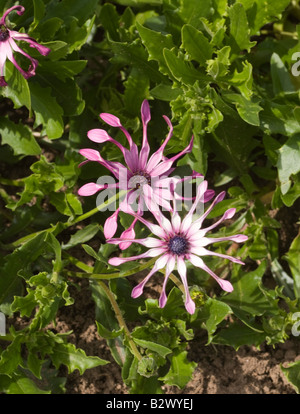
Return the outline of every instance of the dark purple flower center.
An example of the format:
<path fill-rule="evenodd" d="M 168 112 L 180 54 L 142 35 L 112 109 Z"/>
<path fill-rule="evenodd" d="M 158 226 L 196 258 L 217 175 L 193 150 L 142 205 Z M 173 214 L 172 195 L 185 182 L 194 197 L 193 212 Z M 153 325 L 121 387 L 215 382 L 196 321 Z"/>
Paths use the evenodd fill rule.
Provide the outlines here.
<path fill-rule="evenodd" d="M 133 188 L 138 189 L 145 184 L 151 185 L 151 176 L 147 173 L 143 171 L 136 171 L 131 178 L 129 182 L 130 187 Z"/>
<path fill-rule="evenodd" d="M 9 32 L 5 26 L 3 25 L 1 25 L 0 30 L 0 42 L 7 40 L 7 39 L 9 36 Z"/>
<path fill-rule="evenodd" d="M 188 242 L 185 237 L 179 236 L 175 236 L 169 240 L 168 245 L 169 250 L 173 253 L 179 255 L 185 254 L 187 252 L 188 246 Z"/>

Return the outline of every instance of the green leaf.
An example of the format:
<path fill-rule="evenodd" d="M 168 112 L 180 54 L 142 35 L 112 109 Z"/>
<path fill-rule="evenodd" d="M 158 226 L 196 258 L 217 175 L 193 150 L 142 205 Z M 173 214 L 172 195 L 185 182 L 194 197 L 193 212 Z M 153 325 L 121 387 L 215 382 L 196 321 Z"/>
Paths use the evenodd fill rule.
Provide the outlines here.
<path fill-rule="evenodd" d="M 206 61 L 212 58 L 213 49 L 209 42 L 202 32 L 198 30 L 194 27 L 189 24 L 185 24 L 182 29 L 182 45 L 188 53 L 190 60 L 195 60 L 199 62 L 201 66 L 206 66 Z"/>
<path fill-rule="evenodd" d="M 300 298 L 300 253 L 299 255 L 300 249 L 300 234 L 298 234 L 293 241 L 290 247 L 288 252 L 284 257 L 284 259 L 288 262 L 294 281 L 294 292 L 297 298 Z"/>
<path fill-rule="evenodd" d="M 68 367 L 68 372 L 70 373 L 78 369 L 81 375 L 88 369 L 94 368 L 101 365 L 105 365 L 110 362 L 95 356 L 87 356 L 83 349 L 76 348 L 74 344 L 68 343 L 56 343 L 53 349 L 53 353 L 51 354 L 51 358 L 53 363 L 57 369 L 63 364 Z"/>
<path fill-rule="evenodd" d="M 228 46 L 224 46 L 223 48 L 217 51 L 216 52 L 216 57 L 207 61 L 207 72 L 213 79 L 217 79 L 226 76 L 229 70 L 230 64 L 230 59 L 229 59 L 231 48 Z"/>
<path fill-rule="evenodd" d="M 58 192 L 56 193 L 50 193 L 49 196 L 50 203 L 55 206 L 56 209 L 62 214 L 73 217 L 76 215 L 78 215 L 82 214 L 82 206 L 76 195 L 71 193 Z"/>
<path fill-rule="evenodd" d="M 286 367 L 280 366 L 282 371 L 288 380 L 293 386 L 298 394 L 300 394 L 300 362 L 299 360 L 290 364 Z"/>
<path fill-rule="evenodd" d="M 46 18 L 48 19 L 54 17 L 58 17 L 64 20 L 68 17 L 72 16 L 78 20 L 79 24 L 84 24 L 88 19 L 95 11 L 98 0 L 86 0 L 84 3 L 80 0 L 65 0 L 59 3 L 55 2 L 47 8 Z"/>
<path fill-rule="evenodd" d="M 21 347 L 21 345 L 24 339 L 20 334 L 19 336 L 15 337 L 12 343 L 2 352 L 0 360 L 0 374 L 4 374 L 10 376 L 14 373 L 18 366 L 22 364 Z"/>
<path fill-rule="evenodd" d="M 239 73 L 236 69 L 234 72 L 234 74 L 227 79 L 228 82 L 239 89 L 243 97 L 250 101 L 253 92 L 252 91 L 253 77 L 252 73 L 253 69 L 251 64 L 247 61 L 243 62 L 242 63 L 242 69 Z"/>
<path fill-rule="evenodd" d="M 45 13 L 45 5 L 43 1 L 44 0 L 33 0 L 34 8 L 34 20 L 32 24 L 34 28 L 40 21 L 41 21 Z"/>
<path fill-rule="evenodd" d="M 79 74 L 86 66 L 87 62 L 86 60 L 70 60 L 68 61 L 46 61 L 41 64 L 39 68 L 39 72 L 44 74 L 46 76 L 50 73 L 59 79 L 63 81 L 69 78 L 73 79 L 75 75 Z"/>
<path fill-rule="evenodd" d="M 258 126 L 260 125 L 259 112 L 263 110 L 263 108 L 256 102 L 255 101 L 246 99 L 243 95 L 235 94 L 226 94 L 225 96 L 224 94 L 224 99 L 228 100 L 236 105 L 237 110 L 242 119 L 248 123 L 252 125 Z"/>
<path fill-rule="evenodd" d="M 207 344 L 211 343 L 214 334 L 220 322 L 228 315 L 232 313 L 230 306 L 216 299 L 208 298 L 203 307 L 201 307 L 197 313 L 196 319 L 198 324 L 198 320 L 202 325 L 202 327 L 206 329 L 208 333 L 208 340 Z"/>
<path fill-rule="evenodd" d="M 228 13 L 230 20 L 230 36 L 233 38 L 234 42 L 230 42 L 233 50 L 237 53 L 241 50 L 245 49 L 249 51 L 251 47 L 252 47 L 257 43 L 249 41 L 250 33 L 250 29 L 249 31 L 247 16 L 244 8 L 241 3 L 236 3 L 228 9 Z"/>
<path fill-rule="evenodd" d="M 155 60 L 158 62 L 160 71 L 165 74 L 169 74 L 169 69 L 165 61 L 163 51 L 164 48 L 168 49 L 172 49 L 174 46 L 171 34 L 166 35 L 147 28 L 136 22 L 136 27 L 147 50 L 149 55 L 148 60 Z"/>
<path fill-rule="evenodd" d="M 87 225 L 83 228 L 79 230 L 74 234 L 72 235 L 67 243 L 62 245 L 62 248 L 66 250 L 79 244 L 84 243 L 90 240 L 99 232 L 100 228 L 99 224 L 97 223 L 92 223 L 94 224 L 89 224 Z"/>
<path fill-rule="evenodd" d="M 141 70 L 145 75 L 151 79 L 156 83 L 159 83 L 164 80 L 164 76 L 157 71 L 157 65 L 153 62 L 148 60 L 148 56 L 147 52 L 141 44 L 140 38 L 129 43 L 123 42 L 115 42 L 109 38 L 109 44 L 114 54 L 113 58 L 111 59 L 113 63 L 115 63 L 133 66 Z"/>
<path fill-rule="evenodd" d="M 178 13 L 184 23 L 188 23 L 197 28 L 201 22 L 201 18 L 209 18 L 213 15 L 214 11 L 214 7 L 212 0 L 181 0 L 179 9 Z"/>
<path fill-rule="evenodd" d="M 149 84 L 149 79 L 142 73 L 136 68 L 133 68 L 130 73 L 127 79 L 124 83 L 125 88 L 124 97 L 124 105 L 128 108 L 128 112 L 134 116 L 140 111 L 141 104 L 144 99 L 148 94 Z"/>
<path fill-rule="evenodd" d="M 245 325 L 241 325 L 239 322 L 235 322 L 225 329 L 223 329 L 214 336 L 212 343 L 215 344 L 226 345 L 234 347 L 237 351 L 242 345 L 254 346 L 258 347 L 264 342 L 266 337 L 266 333 L 255 332 L 253 329 Z"/>
<path fill-rule="evenodd" d="M 59 242 L 52 233 L 48 232 L 47 233 L 45 239 L 45 241 L 53 250 L 55 254 L 55 260 L 53 263 L 53 270 L 54 272 L 58 272 L 61 270 L 62 266 L 61 250 L 61 246 Z"/>
<path fill-rule="evenodd" d="M 14 394 L 18 395 L 23 394 L 34 394 L 32 395 L 41 394 L 51 394 L 50 390 L 48 391 L 40 389 L 31 379 L 24 376 L 23 378 L 19 378 L 14 381 L 11 382 L 5 391 L 7 395 L 8 394 Z"/>
<path fill-rule="evenodd" d="M 234 291 L 223 297 L 222 296 L 222 301 L 229 305 L 234 313 L 235 309 L 244 311 L 253 315 L 260 315 L 270 311 L 277 313 L 278 311 L 265 295 L 260 287 L 261 281 L 266 269 L 266 263 L 264 260 L 258 268 L 251 272 L 244 274 L 242 272 L 237 281 L 232 281 L 233 283 Z"/>
<path fill-rule="evenodd" d="M 272 261 L 271 266 L 271 271 L 275 279 L 279 286 L 284 286 L 284 291 L 283 289 L 284 294 L 293 299 L 295 298 L 294 294 L 294 290 L 293 281 L 292 277 L 285 272 L 280 264 L 276 258 Z"/>
<path fill-rule="evenodd" d="M 171 73 L 175 79 L 187 85 L 194 85 L 196 81 L 202 81 L 203 85 L 210 79 L 206 75 L 202 74 L 197 70 L 188 62 L 184 60 L 182 56 L 176 54 L 174 50 L 170 50 L 165 48 L 163 51 L 164 57 L 168 67 Z"/>
<path fill-rule="evenodd" d="M 111 331 L 104 327 L 100 322 L 96 321 L 97 328 L 98 334 L 102 337 L 106 339 L 114 339 L 121 335 L 123 333 L 123 329 L 121 329 L 117 331 Z"/>
<path fill-rule="evenodd" d="M 259 34 L 259 29 L 263 26 L 271 21 L 275 21 L 280 18 L 282 14 L 290 3 L 290 0 L 278 0 L 275 2 L 272 0 L 266 0 L 262 1 L 258 0 L 255 1 L 251 0 L 239 0 L 239 3 L 243 4 L 247 14 L 249 23 L 251 30 L 251 35 Z"/>
<path fill-rule="evenodd" d="M 50 88 L 45 88 L 41 87 L 38 83 L 33 82 L 30 84 L 30 88 L 32 103 L 32 107 L 34 111 L 35 115 L 35 128 L 41 125 L 43 129 L 43 133 L 47 135 L 49 139 L 56 139 L 61 137 L 63 132 L 64 127 L 63 118 L 62 120 L 63 111 L 54 98 L 51 93 L 52 92 Z"/>
<path fill-rule="evenodd" d="M 86 43 L 91 33 L 94 24 L 95 16 L 87 21 L 80 27 L 78 24 L 78 20 L 73 17 L 70 17 L 70 21 L 68 29 L 69 29 L 65 36 L 64 35 L 63 40 L 67 42 L 69 47 L 69 53 L 80 50 L 82 46 Z"/>
<path fill-rule="evenodd" d="M 43 232 L 36 236 L 36 237 L 24 244 L 19 248 L 14 250 L 14 252 L 6 257 L 3 265 L 1 269 L 0 284 L 0 303 L 2 304 L 8 301 L 15 291 L 21 282 L 21 280 L 18 275 L 18 273 L 20 270 L 25 268 L 28 264 L 33 263 L 36 258 L 42 253 L 45 247 L 44 242 L 45 234 L 47 233 Z"/>
<path fill-rule="evenodd" d="M 21 124 L 16 124 L 8 119 L 6 118 L 1 118 L 0 133 L 2 137 L 2 144 L 6 144 L 10 145 L 13 149 L 15 155 L 38 155 L 41 153 L 41 149 L 31 132 L 30 128 L 26 125 Z"/>
<path fill-rule="evenodd" d="M 273 90 L 275 96 L 281 93 L 290 93 L 295 92 L 295 88 L 293 84 L 288 70 L 285 66 L 280 57 L 277 53 L 273 53 L 271 57 L 271 73 L 273 84 Z"/>
<path fill-rule="evenodd" d="M 15 108 L 19 108 L 25 105 L 30 112 L 31 108 L 31 97 L 28 82 L 21 74 L 11 62 L 6 62 L 5 73 L 5 79 L 8 85 L 9 86 L 1 88 L 1 95 L 12 100 Z"/>
<path fill-rule="evenodd" d="M 103 27 L 113 41 L 120 41 L 119 28 L 119 16 L 114 5 L 109 3 L 106 3 L 102 5 L 100 12 L 99 18 Z"/>
<path fill-rule="evenodd" d="M 148 349 L 157 353 L 164 358 L 169 354 L 173 351 L 172 350 L 166 347 L 161 345 L 154 342 L 136 338 L 134 335 L 132 336 L 135 343 L 143 348 Z"/>
<path fill-rule="evenodd" d="M 164 381 L 165 384 L 172 386 L 174 385 L 182 389 L 187 383 L 191 380 L 193 372 L 197 365 L 195 362 L 189 362 L 187 359 L 187 352 L 185 351 L 176 350 L 172 355 L 171 360 L 171 366 L 169 371 L 164 377 L 160 377 L 159 380 Z"/>
<path fill-rule="evenodd" d="M 287 193 L 291 186 L 290 176 L 293 174 L 297 174 L 300 170 L 300 134 L 295 134 L 287 140 L 287 142 L 280 148 L 278 152 L 279 154 L 277 164 L 279 178 L 281 185 L 281 191 L 284 196 Z"/>

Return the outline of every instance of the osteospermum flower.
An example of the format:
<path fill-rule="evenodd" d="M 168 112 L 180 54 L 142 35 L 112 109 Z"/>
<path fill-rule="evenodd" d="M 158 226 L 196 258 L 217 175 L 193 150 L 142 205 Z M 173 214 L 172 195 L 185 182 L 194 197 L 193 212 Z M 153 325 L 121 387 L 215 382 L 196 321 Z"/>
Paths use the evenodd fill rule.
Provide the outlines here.
<path fill-rule="evenodd" d="M 90 196 L 104 189 L 114 187 L 120 190 L 128 190 L 127 196 L 123 203 L 131 205 L 137 201 L 138 209 L 137 208 L 138 215 L 142 215 L 144 209 L 143 202 L 150 209 L 150 204 L 163 207 L 170 212 L 172 208 L 169 201 L 173 198 L 170 189 L 170 182 L 175 179 L 167 177 L 175 169 L 171 167 L 178 158 L 192 150 L 193 142 L 193 137 L 188 146 L 182 151 L 170 158 L 165 157 L 163 153 L 166 146 L 172 135 L 173 129 L 171 122 L 167 116 L 163 116 L 169 128 L 169 132 L 165 140 L 158 150 L 149 157 L 150 152 L 150 148 L 147 137 L 147 126 L 151 118 L 150 110 L 148 101 L 144 100 L 141 106 L 141 116 L 143 127 L 143 138 L 141 150 L 139 151 L 130 134 L 122 125 L 119 118 L 109 113 L 101 113 L 100 117 L 104 122 L 113 127 L 119 128 L 125 135 L 129 144 L 129 149 L 126 148 L 113 138 L 103 129 L 93 129 L 88 131 L 87 135 L 90 140 L 97 143 L 111 142 L 119 148 L 123 155 L 125 161 L 125 165 L 118 162 L 107 161 L 102 158 L 99 151 L 92 149 L 81 149 L 79 152 L 89 161 L 95 161 L 107 168 L 118 179 L 115 184 L 107 184 L 103 185 L 92 182 L 85 184 L 78 190 L 78 194 L 82 196 Z M 117 223 L 118 215 L 120 211 L 120 207 L 105 221 L 104 228 L 104 234 L 107 239 L 113 237 L 117 229 Z M 137 218 L 134 218 L 131 226 L 122 233 L 121 238 L 134 239 L 135 235 L 134 228 Z M 209 200 L 215 193 L 211 190 L 207 190 L 206 196 Z M 131 242 L 120 244 L 121 249 L 127 248 Z M 193 177 L 202 176 L 193 171 Z"/>
<path fill-rule="evenodd" d="M 209 207 L 200 217 L 194 218 L 194 213 L 199 202 L 204 202 L 204 195 L 207 190 L 207 181 L 203 181 L 198 187 L 197 191 L 197 195 L 192 207 L 182 220 L 175 208 L 171 214 L 171 220 L 167 219 L 160 211 L 155 212 L 155 217 L 158 224 L 154 224 L 143 218 L 136 216 L 141 222 L 147 226 L 153 235 L 158 236 L 133 240 L 138 243 L 150 249 L 140 255 L 129 257 L 114 257 L 109 260 L 109 264 L 116 266 L 129 261 L 153 257 L 158 257 L 152 269 L 142 282 L 132 289 L 132 297 L 137 298 L 142 294 L 145 285 L 154 273 L 165 267 L 165 276 L 159 301 L 159 306 L 164 307 L 167 301 L 167 297 L 165 292 L 168 279 L 170 275 L 176 267 L 185 289 L 185 306 L 187 311 L 192 315 L 195 310 L 195 304 L 190 296 L 187 280 L 187 271 L 186 262 L 188 261 L 194 266 L 202 269 L 214 278 L 223 290 L 230 293 L 233 289 L 232 284 L 227 280 L 222 279 L 215 274 L 205 263 L 202 257 L 210 255 L 228 259 L 235 263 L 244 264 L 241 259 L 209 250 L 205 247 L 215 242 L 232 241 L 238 243 L 246 241 L 248 237 L 244 235 L 240 234 L 223 237 L 208 237 L 207 233 L 225 220 L 233 217 L 237 209 L 233 208 L 228 209 L 218 221 L 206 228 L 202 228 L 203 221 L 208 215 L 217 203 L 223 200 L 226 192 L 221 192 L 214 200 Z M 110 239 L 107 243 L 119 244 L 122 239 Z M 127 212 L 131 214 L 136 215 L 132 210 Z"/>
<path fill-rule="evenodd" d="M 0 86 L 8 86 L 4 78 L 4 71 L 5 63 L 7 59 L 11 61 L 16 68 L 18 69 L 25 79 L 27 79 L 35 75 L 35 71 L 38 64 L 38 61 L 25 52 L 17 45 L 15 41 L 24 41 L 28 43 L 32 47 L 37 49 L 39 53 L 45 56 L 50 52 L 50 49 L 38 43 L 32 38 L 26 34 L 11 30 L 8 29 L 5 22 L 7 15 L 16 9 L 17 14 L 22 15 L 26 9 L 22 6 L 18 5 L 10 8 L 4 13 L 0 20 Z M 20 53 L 30 60 L 30 65 L 27 71 L 23 70 L 16 61 L 14 57 L 14 52 Z"/>

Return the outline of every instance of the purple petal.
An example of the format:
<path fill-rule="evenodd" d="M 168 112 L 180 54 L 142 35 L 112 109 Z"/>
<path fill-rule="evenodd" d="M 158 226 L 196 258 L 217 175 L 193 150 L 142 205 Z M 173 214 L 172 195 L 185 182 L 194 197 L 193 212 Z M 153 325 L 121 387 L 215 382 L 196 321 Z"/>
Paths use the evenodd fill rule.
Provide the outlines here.
<path fill-rule="evenodd" d="M 139 164 L 138 168 L 142 170 L 144 170 L 146 167 L 147 162 L 150 150 L 150 148 L 147 137 L 147 125 L 151 118 L 150 110 L 148 101 L 144 100 L 141 107 L 141 115 L 143 127 L 143 140 L 139 158 Z"/>
<path fill-rule="evenodd" d="M 133 225 L 132 225 L 121 234 L 120 238 L 125 240 L 127 239 L 132 240 L 136 239 L 135 238 L 134 224 L 136 223 L 137 219 L 134 219 Z M 124 250 L 128 248 L 132 243 L 132 241 L 125 241 L 121 243 L 120 242 L 119 246 L 121 250 Z"/>
<path fill-rule="evenodd" d="M 16 40 L 20 41 L 24 41 L 28 43 L 30 47 L 37 49 L 41 55 L 46 56 L 51 52 L 51 49 L 45 46 L 40 44 L 34 39 L 29 36 L 25 33 L 21 33 L 16 31 L 10 31 L 10 37 Z"/>
<path fill-rule="evenodd" d="M 142 102 L 141 109 L 141 116 L 143 124 L 147 124 L 150 121 L 151 117 L 150 109 L 149 104 L 147 100 L 145 100 Z"/>
<path fill-rule="evenodd" d="M 102 120 L 109 125 L 113 127 L 122 127 L 122 125 L 119 118 L 111 114 L 107 113 L 102 113 L 99 115 Z"/>
<path fill-rule="evenodd" d="M 202 259 L 195 255 L 191 254 L 189 256 L 189 260 L 193 265 L 202 269 L 211 275 L 217 282 L 223 290 L 227 292 L 231 292 L 233 291 L 233 287 L 231 283 L 229 281 L 222 279 L 215 274 L 211 269 L 206 266 Z"/>
<path fill-rule="evenodd" d="M 79 187 L 78 194 L 81 196 L 89 196 L 94 194 L 99 191 L 103 189 L 104 188 L 103 184 L 102 186 L 92 182 L 91 182 L 84 185 L 80 188 Z"/>
<path fill-rule="evenodd" d="M 186 266 L 184 260 L 181 256 L 177 256 L 177 269 L 180 276 L 183 284 L 184 286 L 186 299 L 185 300 L 185 306 L 187 311 L 192 315 L 195 311 L 195 305 L 190 296 L 187 280 L 186 274 L 187 272 Z"/>
<path fill-rule="evenodd" d="M 166 146 L 172 135 L 173 131 L 173 127 L 171 122 L 168 117 L 164 115 L 165 116 L 163 116 L 168 125 L 170 129 L 167 137 L 159 149 L 151 156 L 147 165 L 147 171 L 152 171 L 159 163 L 163 158 L 163 152 Z"/>
<path fill-rule="evenodd" d="M 107 132 L 105 130 L 101 129 L 92 129 L 87 132 L 87 135 L 90 140 L 97 143 L 103 143 L 110 140 L 111 138 Z"/>
<path fill-rule="evenodd" d="M 80 148 L 79 153 L 86 158 L 91 161 L 101 161 L 102 159 L 99 152 L 93 149 L 81 149 Z"/>
<path fill-rule="evenodd" d="M 140 296 L 143 292 L 144 286 L 155 272 L 163 268 L 167 263 L 169 256 L 169 254 L 165 254 L 157 259 L 154 266 L 147 276 L 145 277 L 143 281 L 134 288 L 133 289 L 131 295 L 134 299 Z"/>
<path fill-rule="evenodd" d="M 166 267 L 165 277 L 162 288 L 161 294 L 159 300 L 159 305 L 162 309 L 164 307 L 167 301 L 167 297 L 165 292 L 168 279 L 170 275 L 174 269 L 176 260 L 174 255 L 169 255 L 168 260 Z"/>
<path fill-rule="evenodd" d="M 118 208 L 105 222 L 104 227 L 104 235 L 106 239 L 112 238 L 114 235 L 117 229 L 117 222 L 119 210 Z"/>
<path fill-rule="evenodd" d="M 24 13 L 25 9 L 24 7 L 20 5 L 17 5 L 12 7 L 8 9 L 7 9 L 3 15 L 0 20 L 0 25 L 5 25 L 5 20 L 8 14 L 10 14 L 13 10 L 17 10 L 16 11 L 18 15 L 22 15 Z"/>

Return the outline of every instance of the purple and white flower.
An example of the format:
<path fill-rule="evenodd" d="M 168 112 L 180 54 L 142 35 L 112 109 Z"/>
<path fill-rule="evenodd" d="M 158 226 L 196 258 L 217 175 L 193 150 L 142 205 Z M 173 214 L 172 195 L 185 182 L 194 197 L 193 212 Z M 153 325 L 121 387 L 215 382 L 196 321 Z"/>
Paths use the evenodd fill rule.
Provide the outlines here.
<path fill-rule="evenodd" d="M 38 65 L 38 61 L 25 52 L 19 47 L 15 41 L 24 41 L 28 43 L 30 47 L 36 48 L 39 52 L 41 54 L 44 56 L 49 55 L 50 49 L 36 42 L 34 39 L 23 33 L 8 29 L 5 21 L 7 16 L 14 10 L 16 10 L 17 14 L 22 15 L 26 9 L 22 5 L 17 5 L 6 10 L 0 20 L 0 86 L 8 86 L 4 78 L 4 71 L 6 60 L 10 60 L 23 76 L 26 80 L 27 79 L 35 75 L 35 70 Z M 30 65 L 27 71 L 23 70 L 19 65 L 16 60 L 14 56 L 14 52 L 20 53 L 24 56 L 29 59 Z"/>
<path fill-rule="evenodd" d="M 225 196 L 225 192 L 221 192 L 213 201 L 209 207 L 202 215 L 195 217 L 194 213 L 198 204 L 205 202 L 204 197 L 207 187 L 207 181 L 203 181 L 197 188 L 197 195 L 192 207 L 183 219 L 179 215 L 174 202 L 174 208 L 171 214 L 171 220 L 165 217 L 161 211 L 156 211 L 154 215 L 158 224 L 154 224 L 133 212 L 128 209 L 127 212 L 131 214 L 148 228 L 155 237 L 148 237 L 143 239 L 129 240 L 127 241 L 136 242 L 150 249 L 140 255 L 129 257 L 114 257 L 109 260 L 109 264 L 117 266 L 130 261 L 153 257 L 158 257 L 152 269 L 142 282 L 135 287 L 132 292 L 132 297 L 137 298 L 142 294 L 145 285 L 154 273 L 165 268 L 165 276 L 159 301 L 159 307 L 164 307 L 167 301 L 166 291 L 166 286 L 169 276 L 176 267 L 182 281 L 185 291 L 185 306 L 187 311 L 192 315 L 195 311 L 195 304 L 191 298 L 189 291 L 187 279 L 187 270 L 186 261 L 203 270 L 213 277 L 224 291 L 230 292 L 234 289 L 230 282 L 219 277 L 206 265 L 203 259 L 204 256 L 217 256 L 239 264 L 244 264 L 240 259 L 227 255 L 211 251 L 205 247 L 215 242 L 230 241 L 238 243 L 246 241 L 248 237 L 242 234 L 233 235 L 224 237 L 208 237 L 207 233 L 216 227 L 225 220 L 232 218 L 235 213 L 236 209 L 232 208 L 228 209 L 218 221 L 208 227 L 204 228 L 202 226 L 204 220 L 212 210 L 216 204 L 223 200 Z M 113 238 L 107 241 L 112 244 L 119 244 L 125 240 Z"/>
<path fill-rule="evenodd" d="M 111 186 L 123 190 L 128 190 L 126 197 L 121 204 L 127 204 L 131 205 L 136 202 L 138 206 L 137 211 L 138 215 L 142 215 L 144 210 L 144 202 L 148 209 L 162 207 L 168 211 L 172 210 L 170 202 L 172 195 L 170 191 L 170 185 L 175 179 L 167 176 L 174 171 L 173 163 L 185 154 L 192 150 L 193 142 L 193 137 L 188 146 L 182 151 L 170 158 L 164 157 L 164 150 L 172 135 L 173 129 L 170 119 L 166 115 L 162 115 L 169 128 L 169 132 L 165 140 L 157 151 L 150 156 L 150 148 L 147 136 L 147 126 L 151 118 L 150 110 L 148 101 L 144 100 L 141 106 L 141 116 L 143 128 L 143 135 L 142 146 L 140 151 L 127 130 L 123 127 L 119 118 L 109 113 L 101 113 L 100 117 L 104 122 L 110 126 L 118 128 L 123 132 L 129 144 L 129 149 L 126 148 L 113 138 L 103 129 L 93 129 L 88 131 L 87 135 L 90 140 L 97 143 L 101 143 L 110 142 L 116 145 L 121 151 L 125 161 L 125 165 L 115 161 L 108 161 L 103 159 L 99 151 L 92 149 L 82 149 L 78 152 L 87 159 L 81 165 L 88 161 L 95 161 L 105 167 L 114 175 L 117 180 L 115 184 L 103 185 L 92 182 L 85 184 L 78 190 L 78 194 L 82 196 L 90 196 Z M 113 237 L 117 229 L 117 223 L 118 215 L 120 211 L 120 207 L 105 221 L 104 228 L 104 234 L 107 239 Z M 134 218 L 131 226 L 122 233 L 121 238 L 126 239 L 134 239 L 135 235 L 134 227 L 138 218 Z M 208 190 L 206 194 L 207 201 L 215 194 L 212 190 Z M 126 248 L 132 243 L 128 242 L 120 245 L 121 249 Z M 192 178 L 202 176 L 194 171 Z M 186 179 L 177 179 L 177 183 Z"/>

